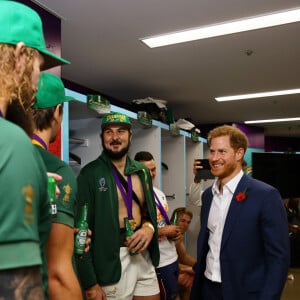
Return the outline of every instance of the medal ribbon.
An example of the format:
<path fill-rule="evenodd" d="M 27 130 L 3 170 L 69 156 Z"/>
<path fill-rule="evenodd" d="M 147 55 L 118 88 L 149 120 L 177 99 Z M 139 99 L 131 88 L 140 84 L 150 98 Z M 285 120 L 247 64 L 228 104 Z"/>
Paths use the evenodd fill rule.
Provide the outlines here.
<path fill-rule="evenodd" d="M 121 183 L 116 170 L 113 166 L 112 170 L 114 178 L 118 188 L 121 193 L 125 203 L 127 210 L 128 214 L 128 218 L 129 220 L 133 220 L 132 207 L 132 182 L 131 175 L 128 176 L 128 191 L 126 195 L 126 191 Z"/>
<path fill-rule="evenodd" d="M 0 118 L 3 118 L 3 115 L 0 109 Z"/>
<path fill-rule="evenodd" d="M 33 134 L 32 143 L 41 147 L 41 148 L 45 148 L 43 149 L 48 150 L 47 147 L 46 143 L 37 135 L 35 134 Z"/>
<path fill-rule="evenodd" d="M 169 225 L 171 224 L 165 209 L 164 208 L 161 202 L 160 202 L 159 198 L 155 192 L 153 190 L 154 195 L 157 208 L 158 208 L 162 215 L 165 220 L 166 224 Z"/>

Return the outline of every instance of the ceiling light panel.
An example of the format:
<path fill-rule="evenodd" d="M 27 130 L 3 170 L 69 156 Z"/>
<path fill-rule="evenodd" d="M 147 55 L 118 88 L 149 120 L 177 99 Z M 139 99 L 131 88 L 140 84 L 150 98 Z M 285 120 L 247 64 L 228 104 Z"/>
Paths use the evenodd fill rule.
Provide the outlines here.
<path fill-rule="evenodd" d="M 250 99 L 266 97 L 279 96 L 285 95 L 298 94 L 300 93 L 300 89 L 288 89 L 290 90 L 285 90 L 273 91 L 257 93 L 247 94 L 236 95 L 220 97 L 216 97 L 215 100 L 219 102 L 227 101 L 240 100 Z"/>
<path fill-rule="evenodd" d="M 242 32 L 247 31 L 270 27 L 297 22 L 300 22 L 300 7 L 292 10 L 271 13 L 267 15 L 259 16 L 254 17 L 240 20 L 236 20 L 229 22 L 220 24 L 212 25 L 205 27 L 193 28 L 186 30 L 149 37 L 141 39 L 141 41 L 151 48 L 165 46 L 180 43 L 203 39 Z"/>
<path fill-rule="evenodd" d="M 297 117 L 293 118 L 286 118 L 272 119 L 260 120 L 246 121 L 243 123 L 247 124 L 251 124 L 268 123 L 272 123 L 283 122 L 287 122 L 300 121 L 300 117 Z"/>

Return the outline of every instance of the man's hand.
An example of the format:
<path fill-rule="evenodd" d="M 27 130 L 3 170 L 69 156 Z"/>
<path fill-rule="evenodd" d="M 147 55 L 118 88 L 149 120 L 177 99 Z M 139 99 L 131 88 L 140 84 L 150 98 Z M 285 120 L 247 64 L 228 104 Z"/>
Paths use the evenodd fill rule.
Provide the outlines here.
<path fill-rule="evenodd" d="M 180 227 L 176 225 L 167 225 L 158 229 L 159 233 L 159 236 L 165 236 L 169 238 L 175 239 L 179 237 L 180 237 L 181 233 Z"/>
<path fill-rule="evenodd" d="M 91 240 L 92 232 L 89 228 L 88 231 L 88 235 L 86 239 L 84 252 L 87 253 L 90 249 Z M 79 229 L 74 227 L 74 234 L 77 234 L 79 231 Z"/>
<path fill-rule="evenodd" d="M 89 288 L 85 291 L 86 297 L 87 300 L 107 300 L 106 295 L 104 291 L 100 286 L 100 285 L 97 284 Z"/>
<path fill-rule="evenodd" d="M 134 253 L 141 253 L 145 250 L 146 250 L 150 243 L 153 237 L 154 232 L 153 231 L 150 227 L 146 226 L 142 226 L 139 230 L 136 231 L 133 235 L 129 237 L 125 243 L 128 248 L 128 252 L 130 250 Z"/>
<path fill-rule="evenodd" d="M 201 160 L 199 159 L 194 159 L 193 168 L 193 172 L 196 177 L 196 175 L 198 170 L 203 169 L 203 166 L 201 164 Z M 196 183 L 200 183 L 201 181 L 201 179 L 195 179 L 194 177 L 194 182 Z"/>
<path fill-rule="evenodd" d="M 62 181 L 63 178 L 61 178 L 63 177 L 55 173 L 47 172 L 47 176 L 50 177 L 50 176 L 54 178 L 56 182 Z M 56 197 L 57 199 L 60 194 L 60 191 L 57 185 L 56 186 Z"/>
<path fill-rule="evenodd" d="M 190 273 L 182 272 L 184 273 L 180 273 L 178 277 L 178 283 L 183 286 L 187 288 L 192 286 L 194 278 L 194 275 L 188 274 Z"/>
<path fill-rule="evenodd" d="M 194 272 L 191 266 L 180 264 L 179 265 L 179 270 L 178 283 L 183 286 L 187 288 L 192 286 L 192 285 L 194 278 Z"/>

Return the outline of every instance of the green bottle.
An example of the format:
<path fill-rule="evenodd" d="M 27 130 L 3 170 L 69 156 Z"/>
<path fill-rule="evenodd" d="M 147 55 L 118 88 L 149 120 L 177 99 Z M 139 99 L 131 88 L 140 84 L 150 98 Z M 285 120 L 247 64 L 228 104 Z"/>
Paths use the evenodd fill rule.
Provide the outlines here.
<path fill-rule="evenodd" d="M 134 232 L 131 227 L 131 225 L 129 221 L 128 217 L 126 217 L 124 218 L 125 232 L 125 238 L 127 239 L 134 234 Z M 132 250 L 130 250 L 129 253 L 132 256 L 138 254 L 137 252 L 135 253 L 132 252 Z"/>
<path fill-rule="evenodd" d="M 50 203 L 50 207 L 49 212 L 51 216 L 55 216 L 57 213 L 56 195 L 56 182 L 54 178 L 55 177 L 49 176 L 48 179 L 48 192 Z"/>
<path fill-rule="evenodd" d="M 76 224 L 76 228 L 80 231 L 76 234 L 74 244 L 74 253 L 78 255 L 82 255 L 84 253 L 85 245 L 88 234 L 88 229 L 87 214 L 88 208 L 87 204 L 84 204 L 81 211 L 80 218 Z"/>
<path fill-rule="evenodd" d="M 178 218 L 177 213 L 176 211 L 171 221 L 171 225 L 178 225 Z"/>

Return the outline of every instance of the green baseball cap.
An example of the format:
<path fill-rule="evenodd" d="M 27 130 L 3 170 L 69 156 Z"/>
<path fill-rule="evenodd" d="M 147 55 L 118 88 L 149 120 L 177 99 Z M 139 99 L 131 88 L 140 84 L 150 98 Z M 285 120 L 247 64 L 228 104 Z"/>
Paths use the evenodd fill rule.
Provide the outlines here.
<path fill-rule="evenodd" d="M 32 9 L 22 4 L 13 1 L 1 0 L 0 3 L 0 22 L 1 26 L 0 35 L 0 43 L 16 45 L 20 42 L 24 42 L 25 46 L 38 50 L 43 56 L 45 60 L 42 70 L 48 69 L 63 64 L 70 64 L 70 62 L 62 58 L 47 50 L 44 38 L 42 22 L 40 16 Z"/>
<path fill-rule="evenodd" d="M 115 124 L 120 124 L 128 128 L 131 128 L 131 123 L 129 118 L 127 115 L 119 113 L 110 113 L 103 116 L 101 125 L 102 129 L 108 125 Z"/>
<path fill-rule="evenodd" d="M 47 108 L 54 107 L 59 104 L 73 100 L 75 98 L 65 95 L 65 89 L 64 85 L 62 81 L 58 76 L 48 73 L 41 73 L 40 76 L 38 86 L 38 91 L 35 97 L 37 102 L 31 108 L 37 108 L 42 109 Z"/>

